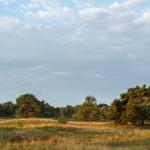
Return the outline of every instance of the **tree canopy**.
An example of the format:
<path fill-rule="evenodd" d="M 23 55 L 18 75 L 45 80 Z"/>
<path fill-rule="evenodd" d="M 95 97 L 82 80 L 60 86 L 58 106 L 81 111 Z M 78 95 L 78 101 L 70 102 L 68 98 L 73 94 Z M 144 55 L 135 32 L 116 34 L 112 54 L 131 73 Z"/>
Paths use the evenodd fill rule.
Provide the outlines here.
<path fill-rule="evenodd" d="M 74 113 L 73 117 L 75 120 L 90 121 L 94 121 L 99 120 L 101 115 L 99 109 L 98 104 L 97 106 L 96 98 L 92 96 L 87 96 L 85 99 L 85 100 L 82 105 L 77 105 L 75 108 L 75 115 Z"/>
<path fill-rule="evenodd" d="M 146 85 L 141 86 L 143 87 L 137 86 L 133 88 L 129 88 L 127 91 L 127 92 L 121 94 L 119 99 L 115 99 L 111 105 L 110 112 L 109 114 L 111 119 L 114 119 L 116 123 L 121 123 L 125 124 L 130 123 L 136 125 L 143 125 L 145 120 L 149 119 L 150 111 L 150 87 L 146 87 Z"/>
<path fill-rule="evenodd" d="M 16 116 L 19 117 L 39 117 L 41 112 L 40 103 L 36 97 L 32 94 L 26 94 L 19 96 L 16 100 Z"/>
<path fill-rule="evenodd" d="M 94 121 L 107 120 L 109 119 L 114 120 L 115 123 L 120 124 L 144 125 L 145 121 L 146 120 L 150 120 L 150 88 L 145 85 L 142 86 L 138 86 L 131 88 L 130 87 L 127 91 L 120 94 L 119 98 L 113 100 L 111 106 L 102 103 L 98 104 L 96 98 L 93 96 L 87 96 L 83 102 L 84 103 L 74 106 L 72 106 L 68 105 L 64 107 L 54 107 L 50 105 L 50 104 L 43 100 L 41 101 L 32 94 L 27 93 L 27 94 L 20 95 L 16 100 L 16 104 L 10 101 L 4 103 L 0 103 L 0 117 L 36 117 L 53 118 L 57 118 L 61 119 L 61 118 L 69 120 L 88 121 Z"/>

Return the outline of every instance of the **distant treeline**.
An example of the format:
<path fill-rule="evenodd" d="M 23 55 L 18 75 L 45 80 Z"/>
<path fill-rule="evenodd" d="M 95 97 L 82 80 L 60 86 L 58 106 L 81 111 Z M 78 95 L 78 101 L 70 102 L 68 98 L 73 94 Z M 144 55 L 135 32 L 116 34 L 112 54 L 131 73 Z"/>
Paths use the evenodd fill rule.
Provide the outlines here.
<path fill-rule="evenodd" d="M 16 103 L 10 102 L 10 101 L 3 103 L 0 104 L 0 117 L 13 118 L 26 118 L 37 117 L 52 118 L 56 119 L 61 118 L 72 120 L 87 121 L 94 121 L 99 120 L 106 119 L 106 114 L 108 110 L 109 106 L 106 104 L 97 104 L 96 99 L 95 97 L 91 96 L 87 96 L 84 101 L 83 104 L 74 106 L 67 105 L 66 107 L 54 107 L 48 104 L 47 102 L 38 100 L 33 94 L 27 94 L 29 93 L 19 96 L 16 100 Z"/>
<path fill-rule="evenodd" d="M 145 85 L 141 86 L 143 87 L 138 86 L 131 88 L 128 89 L 127 92 L 120 94 L 119 98 L 114 100 L 110 106 L 106 104 L 97 104 L 96 98 L 92 96 L 87 96 L 82 104 L 74 106 L 70 106 L 68 105 L 65 107 L 54 107 L 48 104 L 47 102 L 38 100 L 33 94 L 25 94 L 20 96 L 16 99 L 16 103 L 9 102 L 1 103 L 0 106 L 0 117 L 13 118 L 25 118 L 36 117 L 60 119 L 72 120 L 81 121 L 89 121 L 114 120 L 115 123 L 120 124 L 130 124 L 128 123 L 135 125 L 144 125 L 145 120 L 150 120 L 150 88 Z"/>

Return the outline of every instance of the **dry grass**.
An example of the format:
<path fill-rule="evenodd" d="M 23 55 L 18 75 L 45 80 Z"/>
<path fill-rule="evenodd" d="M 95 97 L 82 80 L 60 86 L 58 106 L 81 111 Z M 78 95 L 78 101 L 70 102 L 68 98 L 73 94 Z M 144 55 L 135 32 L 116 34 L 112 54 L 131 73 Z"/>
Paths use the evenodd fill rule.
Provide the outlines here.
<path fill-rule="evenodd" d="M 25 118 L 21 118 L 23 119 L 4 119 L 6 120 L 2 119 L 0 121 L 0 127 L 7 127 L 24 128 L 29 128 L 46 127 L 59 127 L 70 128 L 74 128 L 91 129 L 102 129 L 111 128 L 109 127 L 113 124 L 110 122 L 82 122 L 70 121 L 66 124 L 61 124 L 57 123 L 57 120 L 49 119 L 40 118 L 40 119 L 35 118 L 31 118 L 27 119 Z"/>
<path fill-rule="evenodd" d="M 127 150 L 131 149 L 140 150 L 145 150 L 150 149 L 150 128 L 140 128 L 128 126 L 116 126 L 109 122 L 108 123 L 104 122 L 69 122 L 66 124 L 59 124 L 56 120 L 48 119 L 37 119 L 33 118 L 31 119 L 14 119 L 0 120 L 0 127 L 1 131 L 0 136 L 0 150 L 31 150 L 29 149 L 36 150 L 49 150 L 53 149 L 72 150 L 96 150 L 94 149 L 107 150 L 113 149 L 122 150 Z M 10 138 L 10 133 L 15 136 Z M 13 142 L 11 141 L 13 138 Z"/>

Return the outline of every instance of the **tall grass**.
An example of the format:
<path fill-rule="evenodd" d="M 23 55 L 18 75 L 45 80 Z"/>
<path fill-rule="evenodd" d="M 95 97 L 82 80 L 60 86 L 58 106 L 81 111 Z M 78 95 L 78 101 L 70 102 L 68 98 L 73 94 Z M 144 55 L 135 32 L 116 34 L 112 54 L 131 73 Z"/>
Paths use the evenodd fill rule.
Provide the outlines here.
<path fill-rule="evenodd" d="M 96 123 L 76 122 L 69 122 L 66 124 L 61 124 L 56 121 L 51 120 L 47 119 L 22 119 L 16 120 L 12 120 L 0 121 L 0 150 L 58 150 L 114 150 L 127 150 L 131 149 L 138 150 L 146 150 L 150 149 L 150 132 L 149 128 L 139 128 L 124 126 L 117 126 L 117 127 L 112 124 L 108 124 L 95 122 Z"/>

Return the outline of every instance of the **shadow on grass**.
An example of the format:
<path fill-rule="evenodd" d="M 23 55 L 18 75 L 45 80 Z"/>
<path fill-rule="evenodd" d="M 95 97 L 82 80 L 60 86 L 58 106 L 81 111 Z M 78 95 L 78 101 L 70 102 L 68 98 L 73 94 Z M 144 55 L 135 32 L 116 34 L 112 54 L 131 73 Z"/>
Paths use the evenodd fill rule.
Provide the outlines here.
<path fill-rule="evenodd" d="M 127 147 L 140 146 L 144 146 L 148 148 L 149 150 L 150 148 L 150 138 L 146 138 L 144 139 L 140 139 L 129 141 L 123 142 L 119 141 L 111 142 L 104 144 L 110 147 L 114 148 L 125 147 L 123 148 Z"/>
<path fill-rule="evenodd" d="M 53 127 L 47 127 L 29 128 L 23 128 L 5 127 L 0 127 L 0 142 L 18 142 L 34 140 L 48 140 L 52 137 L 63 137 L 67 138 L 71 137 L 80 138 L 92 138 L 96 136 L 107 135 L 112 135 L 113 133 L 113 132 L 108 130 L 104 131 L 105 130 L 97 131 L 92 131 L 83 129 L 71 128 Z"/>
<path fill-rule="evenodd" d="M 36 140 L 41 141 L 45 141 L 55 137 L 63 137 L 67 138 L 72 137 L 85 139 L 91 141 L 89 140 L 95 137 L 102 136 L 106 137 L 109 136 L 113 137 L 114 135 L 119 134 L 120 130 L 119 129 L 107 130 L 103 130 L 93 131 L 85 129 L 70 128 L 56 127 L 47 127 L 29 128 L 23 128 L 5 127 L 0 127 L 0 142 L 18 142 Z M 106 144 L 107 146 L 114 147 L 121 147 L 119 146 L 126 147 L 136 145 L 146 145 L 150 147 L 150 138 L 146 138 L 148 139 L 142 139 L 129 141 L 125 142 L 115 141 L 107 143 L 108 142 L 103 143 Z M 120 132 L 124 132 L 121 134 L 123 134 L 130 131 L 128 129 L 124 129 Z M 146 126 L 142 127 L 138 127 L 141 129 L 149 129 L 150 127 L 150 126 Z M 132 132 L 132 128 L 131 131 L 129 132 Z"/>

